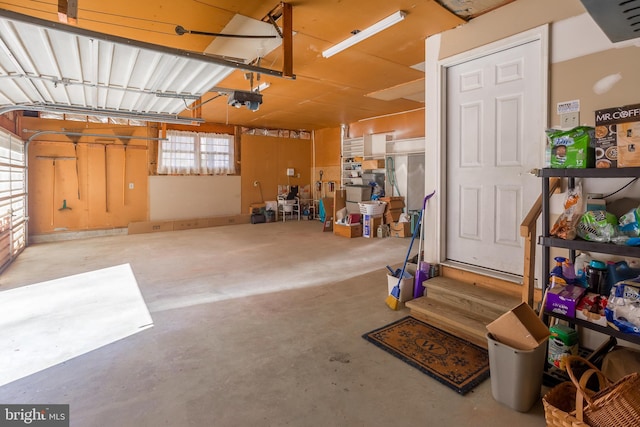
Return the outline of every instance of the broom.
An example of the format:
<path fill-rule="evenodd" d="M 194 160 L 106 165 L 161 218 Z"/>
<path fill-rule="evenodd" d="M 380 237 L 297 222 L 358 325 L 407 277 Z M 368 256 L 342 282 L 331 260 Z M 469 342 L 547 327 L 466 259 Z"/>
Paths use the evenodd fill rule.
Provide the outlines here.
<path fill-rule="evenodd" d="M 398 282 L 392 289 L 389 296 L 386 298 L 385 303 L 393 310 L 398 310 L 399 306 L 400 292 L 400 285 L 404 275 L 406 267 L 417 232 L 421 227 L 422 217 L 425 210 L 427 201 L 435 194 L 435 190 L 433 192 L 425 197 L 423 201 L 423 206 L 418 218 L 418 220 L 414 229 L 412 237 L 406 257 L 400 274 L 398 280 Z"/>

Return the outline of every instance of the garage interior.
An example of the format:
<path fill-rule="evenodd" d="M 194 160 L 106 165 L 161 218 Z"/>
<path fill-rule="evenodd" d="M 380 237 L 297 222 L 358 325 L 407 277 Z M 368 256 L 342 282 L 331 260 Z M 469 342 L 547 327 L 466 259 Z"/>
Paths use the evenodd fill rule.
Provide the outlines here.
<path fill-rule="evenodd" d="M 131 2 L 30 0 L 0 2 L 0 117 L 4 190 L 0 190 L 1 258 L 0 292 L 21 291 L 28 303 L 7 310 L 20 322 L 40 324 L 43 330 L 26 332 L 35 340 L 52 340 L 44 362 L 23 357 L 13 343 L 6 344 L 4 355 L 24 362 L 24 374 L 5 373 L 0 388 L 0 404 L 70 404 L 70 425 L 84 426 L 403 425 L 544 425 L 544 411 L 541 399 L 527 412 L 516 411 L 493 399 L 490 379 L 463 396 L 364 341 L 362 334 L 409 315 L 410 309 L 391 310 L 383 303 L 388 295 L 386 266 L 402 267 L 406 255 L 419 253 L 413 238 L 346 238 L 324 230 L 318 218 L 323 200 L 337 201 L 344 186 L 345 141 L 381 137 L 388 142 L 383 158 L 410 177 L 401 185 L 408 211 L 419 212 L 423 195 L 408 199 L 412 186 L 437 193 L 424 212 L 423 260 L 440 264 L 442 276 L 537 307 L 541 298 L 540 271 L 493 273 L 481 263 L 464 269 L 446 256 L 446 155 L 432 117 L 445 103 L 431 94 L 440 92 L 434 64 L 540 26 L 550 26 L 545 127 L 561 125 L 555 104 L 580 97 L 580 122 L 593 126 L 593 110 L 638 102 L 640 90 L 628 80 L 640 62 L 632 36 L 621 42 L 611 41 L 580 0 L 476 0 L 283 2 L 210 0 Z M 162 143 L 172 131 L 230 135 L 233 163 L 222 172 L 162 172 Z M 38 318 L 38 307 L 74 299 L 73 286 L 68 296 L 37 292 L 60 279 L 91 276 L 115 268 L 113 276 L 105 275 L 103 304 L 94 312 Z M 251 224 L 251 212 L 281 197 L 294 185 L 310 212 L 264 224 Z M 327 49 L 392 15 L 401 17 L 399 22 L 330 56 Z M 440 319 L 436 325 L 482 346 L 483 335 Z M 598 42 L 581 44 L 564 32 L 577 27 Z M 386 170 L 379 170 L 388 194 L 396 192 Z M 588 190 L 604 193 L 617 184 L 597 182 Z M 55 324 L 67 325 L 90 334 L 66 335 Z M 519 259 L 525 259 L 525 237 L 519 238 Z M 109 296 L 109 279 L 122 294 Z M 606 90 L 593 89 L 609 75 Z M 249 94 L 253 102 L 233 101 Z M 99 330 L 106 318 L 109 335 Z M 417 163 L 420 179 L 411 178 Z M 125 329 L 132 318 L 135 330 Z"/>

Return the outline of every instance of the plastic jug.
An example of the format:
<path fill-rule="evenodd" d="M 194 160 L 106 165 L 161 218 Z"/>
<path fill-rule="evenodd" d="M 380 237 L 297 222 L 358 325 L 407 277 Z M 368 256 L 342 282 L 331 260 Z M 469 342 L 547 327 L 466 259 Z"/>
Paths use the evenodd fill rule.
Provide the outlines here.
<path fill-rule="evenodd" d="M 603 291 L 604 291 L 603 295 L 609 296 L 612 287 L 617 283 L 624 280 L 634 279 L 640 275 L 640 269 L 630 267 L 626 261 L 613 262 L 609 261 L 607 264 L 607 274 Z"/>
<path fill-rule="evenodd" d="M 573 329 L 567 326 L 558 324 L 550 327 L 550 335 L 548 345 L 548 362 L 554 366 L 563 370 L 566 370 L 566 366 L 564 362 L 565 357 L 569 355 L 578 355 L 578 333 Z"/>

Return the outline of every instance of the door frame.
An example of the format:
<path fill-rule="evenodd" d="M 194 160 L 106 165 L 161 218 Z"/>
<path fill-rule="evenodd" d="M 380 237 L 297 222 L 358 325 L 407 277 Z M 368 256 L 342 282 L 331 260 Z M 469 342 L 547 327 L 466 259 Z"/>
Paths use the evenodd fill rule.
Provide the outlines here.
<path fill-rule="evenodd" d="M 428 205 L 423 224 L 425 231 L 424 258 L 441 264 L 446 261 L 446 213 L 447 139 L 446 130 L 447 120 L 446 77 L 448 68 L 459 64 L 535 41 L 540 41 L 541 90 L 542 122 L 543 127 L 540 131 L 540 160 L 544 159 L 544 150 L 545 142 L 544 129 L 548 126 L 549 80 L 549 25 L 546 24 L 505 38 L 443 59 L 439 59 L 441 34 L 430 37 L 426 40 L 426 111 L 425 170 L 433 172 L 425 174 L 425 191 L 429 192 L 435 189 L 436 193 Z M 526 206 L 525 211 L 531 208 Z"/>

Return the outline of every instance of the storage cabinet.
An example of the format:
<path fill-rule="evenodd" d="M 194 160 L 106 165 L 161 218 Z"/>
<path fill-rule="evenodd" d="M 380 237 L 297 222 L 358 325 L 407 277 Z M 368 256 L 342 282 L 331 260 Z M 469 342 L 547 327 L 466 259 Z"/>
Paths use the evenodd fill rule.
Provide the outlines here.
<path fill-rule="evenodd" d="M 542 270 L 545 275 L 549 274 L 551 265 L 550 252 L 551 247 L 567 249 L 571 260 L 575 259 L 575 251 L 584 251 L 592 253 L 610 254 L 620 256 L 636 257 L 640 258 L 640 247 L 586 241 L 579 238 L 572 240 L 566 240 L 549 236 L 549 231 L 551 227 L 549 207 L 549 179 L 555 177 L 567 179 L 570 189 L 575 185 L 575 178 L 595 178 L 599 179 L 610 178 L 634 178 L 640 176 L 640 168 L 632 168 L 588 169 L 554 169 L 548 168 L 539 170 L 538 176 L 542 178 L 542 233 L 538 242 L 543 248 Z M 570 323 L 636 344 L 640 344 L 640 336 L 623 333 L 615 329 L 598 325 L 581 319 L 567 317 L 556 313 L 552 313 L 545 310 L 545 315 L 564 320 Z"/>

